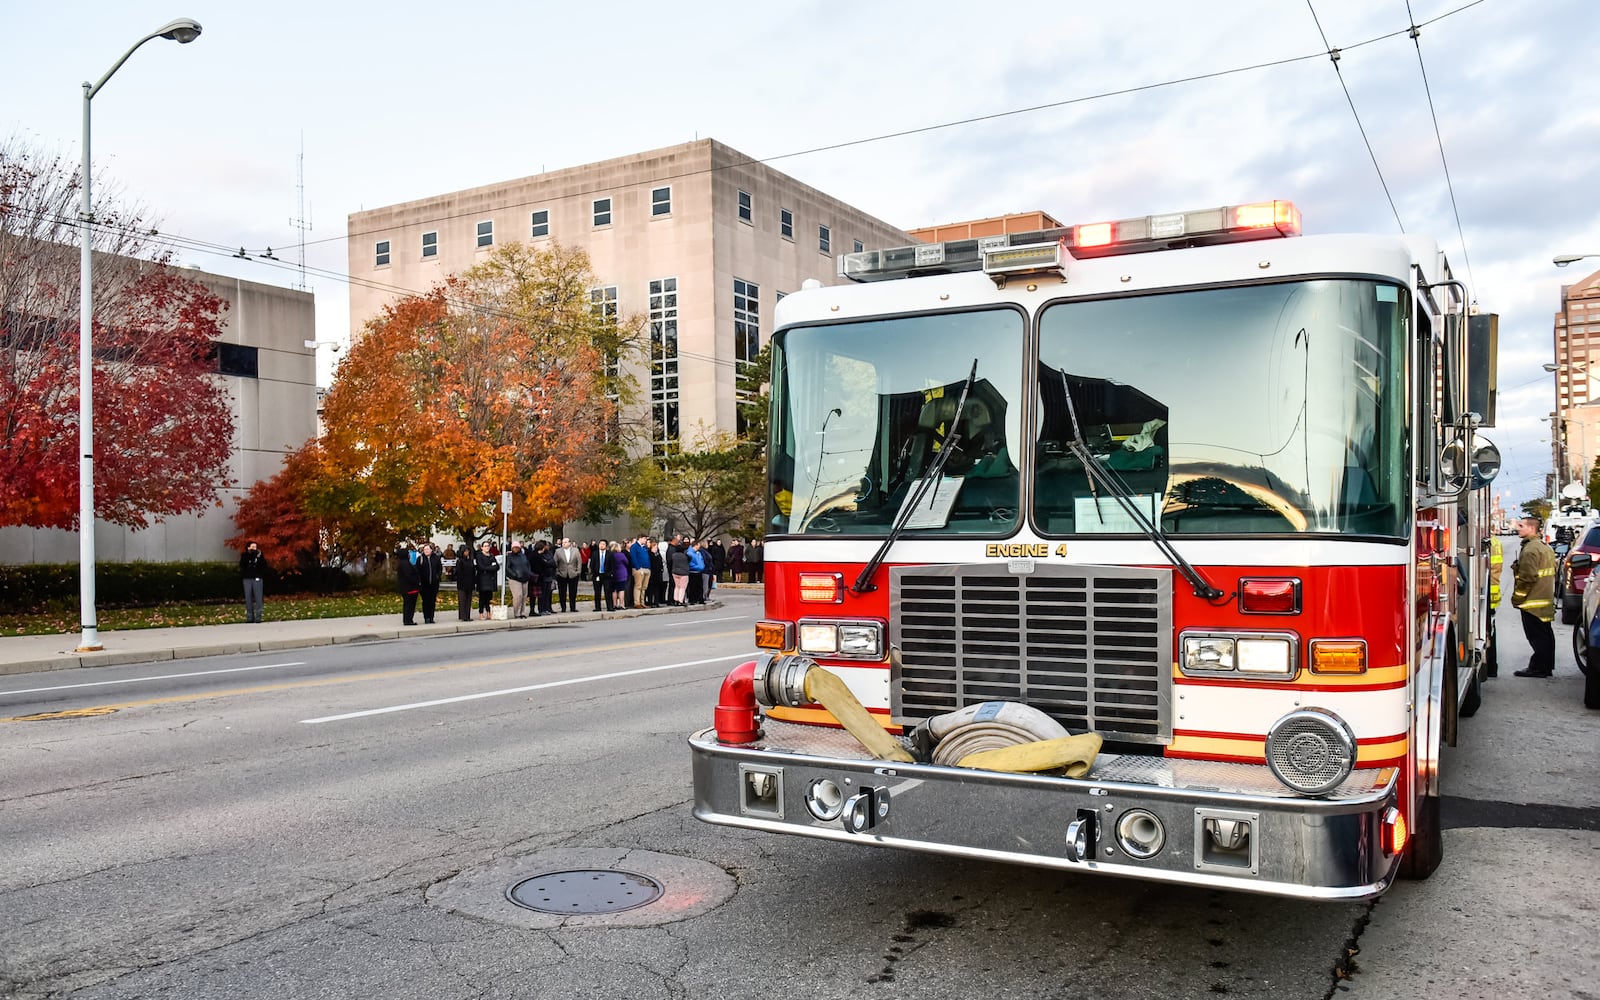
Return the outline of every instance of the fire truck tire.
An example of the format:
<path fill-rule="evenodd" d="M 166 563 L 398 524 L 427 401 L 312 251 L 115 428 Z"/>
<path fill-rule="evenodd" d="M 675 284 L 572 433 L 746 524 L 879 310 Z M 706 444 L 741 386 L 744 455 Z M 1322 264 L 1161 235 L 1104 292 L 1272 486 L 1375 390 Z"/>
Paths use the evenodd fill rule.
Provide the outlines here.
<path fill-rule="evenodd" d="M 1422 880 L 1427 878 L 1438 868 L 1443 856 L 1442 828 L 1440 822 L 1440 798 L 1424 796 L 1419 799 L 1411 820 L 1411 835 L 1400 870 L 1401 877 L 1410 880 Z"/>
<path fill-rule="evenodd" d="M 1459 717 L 1469 718 L 1475 715 L 1481 706 L 1481 681 L 1476 670 L 1471 672 L 1471 679 L 1469 689 L 1464 699 L 1461 703 L 1458 711 Z"/>

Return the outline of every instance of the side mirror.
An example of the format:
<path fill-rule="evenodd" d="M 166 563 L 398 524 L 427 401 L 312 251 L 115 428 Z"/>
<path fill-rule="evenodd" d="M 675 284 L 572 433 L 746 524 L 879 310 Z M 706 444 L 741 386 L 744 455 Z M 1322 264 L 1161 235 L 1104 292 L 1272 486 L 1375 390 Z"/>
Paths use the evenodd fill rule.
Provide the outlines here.
<path fill-rule="evenodd" d="M 1592 554 L 1581 552 L 1571 553 L 1568 559 L 1568 565 L 1574 569 L 1582 569 L 1592 567 L 1594 563 L 1594 558 Z"/>
<path fill-rule="evenodd" d="M 1448 443 L 1441 452 L 1438 466 L 1443 485 L 1452 490 L 1463 490 L 1468 486 L 1466 449 L 1462 440 L 1458 438 Z"/>
<path fill-rule="evenodd" d="M 1473 488 L 1480 488 L 1487 485 L 1495 479 L 1501 469 L 1502 459 L 1498 448 L 1490 440 L 1474 434 L 1471 476 Z"/>
<path fill-rule="evenodd" d="M 1502 462 L 1499 450 L 1493 443 L 1475 434 L 1470 457 L 1464 440 L 1458 437 L 1449 442 L 1441 452 L 1439 463 L 1440 474 L 1444 485 L 1453 490 L 1477 489 L 1486 486 L 1498 475 Z"/>

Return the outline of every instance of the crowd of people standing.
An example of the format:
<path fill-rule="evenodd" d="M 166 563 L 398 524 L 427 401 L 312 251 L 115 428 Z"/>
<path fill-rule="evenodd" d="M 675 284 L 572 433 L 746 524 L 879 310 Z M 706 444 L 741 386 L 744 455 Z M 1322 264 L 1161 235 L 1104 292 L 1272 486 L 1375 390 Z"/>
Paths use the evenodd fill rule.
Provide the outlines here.
<path fill-rule="evenodd" d="M 500 589 L 502 564 L 509 596 L 506 615 L 514 619 L 577 611 L 578 588 L 583 581 L 592 585 L 593 611 L 704 604 L 718 582 L 762 583 L 762 542 L 714 539 L 707 543 L 678 534 L 662 540 L 642 534 L 630 540 L 592 540 L 581 545 L 570 538 L 512 542 L 503 554 L 494 539 L 481 540 L 476 549 L 447 545 L 441 552 L 430 542 L 406 543 L 398 553 L 396 579 L 403 601 L 403 623 L 412 626 L 420 603 L 424 624 L 433 624 L 440 585 L 453 578 L 458 595 L 458 618 L 463 621 L 478 620 L 490 618 L 495 592 Z"/>

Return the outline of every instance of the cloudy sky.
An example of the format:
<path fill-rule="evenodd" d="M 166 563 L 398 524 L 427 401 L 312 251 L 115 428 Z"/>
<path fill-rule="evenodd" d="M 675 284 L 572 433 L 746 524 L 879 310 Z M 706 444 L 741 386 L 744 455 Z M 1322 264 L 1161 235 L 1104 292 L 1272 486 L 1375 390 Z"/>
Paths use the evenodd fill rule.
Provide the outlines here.
<path fill-rule="evenodd" d="M 200 20 L 205 34 L 190 46 L 148 42 L 94 100 L 94 165 L 173 234 L 207 245 L 273 251 L 291 267 L 186 249 L 180 257 L 209 270 L 284 285 L 297 283 L 298 162 L 303 145 L 309 282 L 317 297 L 319 337 L 344 338 L 347 324 L 345 228 L 350 212 L 710 136 L 903 228 L 1040 208 L 1069 223 L 1273 198 L 1297 201 L 1308 233 L 1405 231 L 1437 236 L 1483 309 L 1501 314 L 1498 441 L 1507 461 L 1498 489 L 1510 507 L 1540 492 L 1548 468 L 1553 316 L 1561 288 L 1600 266 L 1552 267 L 1555 253 L 1600 253 L 1600 110 L 1593 102 L 1600 1 L 1582 0 L 1410 0 L 1289 0 L 1125 0 L 1115 3 L 830 2 L 541 4 L 494 2 L 354 4 L 204 0 L 0 0 L 0 134 L 77 157 L 83 80 L 99 78 L 134 41 L 179 15 Z M 1446 187 L 1435 118 L 1455 190 Z"/>

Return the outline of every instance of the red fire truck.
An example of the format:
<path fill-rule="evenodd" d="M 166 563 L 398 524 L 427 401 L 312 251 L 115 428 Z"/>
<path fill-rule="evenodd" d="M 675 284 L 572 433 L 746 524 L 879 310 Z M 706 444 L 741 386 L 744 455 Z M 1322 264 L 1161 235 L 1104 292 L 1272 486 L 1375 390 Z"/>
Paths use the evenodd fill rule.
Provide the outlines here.
<path fill-rule="evenodd" d="M 1484 544 L 1499 453 L 1477 433 L 1492 421 L 1493 317 L 1477 316 L 1435 242 L 1413 236 L 1303 235 L 1294 205 L 1278 201 L 848 254 L 838 262 L 850 284 L 807 287 L 781 301 L 773 343 L 765 606 L 753 656 L 722 683 L 712 727 L 690 737 L 697 817 L 720 825 L 1074 870 L 1315 899 L 1369 899 L 1402 875 L 1425 878 L 1441 860 L 1439 752 L 1475 708 L 1490 629 Z"/>

